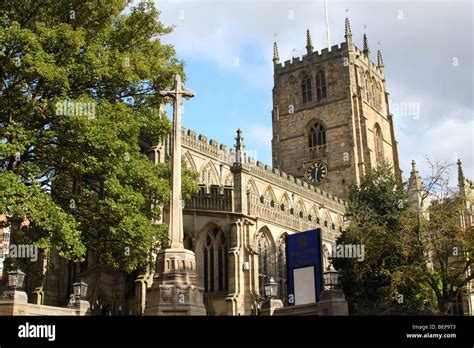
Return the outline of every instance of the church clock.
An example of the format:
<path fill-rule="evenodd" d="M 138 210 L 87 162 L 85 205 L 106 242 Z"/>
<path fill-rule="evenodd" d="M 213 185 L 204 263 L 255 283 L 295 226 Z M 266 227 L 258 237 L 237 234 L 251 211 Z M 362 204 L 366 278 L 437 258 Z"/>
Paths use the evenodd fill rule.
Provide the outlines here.
<path fill-rule="evenodd" d="M 327 165 L 324 162 L 320 161 L 313 161 L 309 163 L 306 165 L 305 176 L 306 181 L 313 185 L 318 185 L 320 184 L 326 179 L 328 171 Z"/>

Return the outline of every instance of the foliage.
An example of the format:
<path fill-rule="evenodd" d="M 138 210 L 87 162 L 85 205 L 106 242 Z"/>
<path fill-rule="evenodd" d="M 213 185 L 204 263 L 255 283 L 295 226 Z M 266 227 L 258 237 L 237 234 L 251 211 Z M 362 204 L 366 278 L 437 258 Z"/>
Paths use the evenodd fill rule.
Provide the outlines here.
<path fill-rule="evenodd" d="M 333 259 L 334 266 L 342 271 L 342 287 L 350 303 L 383 303 L 393 305 L 395 309 L 417 307 L 421 305 L 418 294 L 423 291 L 415 278 L 406 276 L 402 270 L 404 266 L 412 262 L 411 255 L 404 252 L 400 237 L 400 232 L 405 222 L 406 215 L 409 208 L 406 192 L 400 187 L 392 169 L 387 163 L 366 173 L 359 185 L 354 184 L 351 189 L 349 197 L 347 214 L 350 220 L 348 228 L 341 235 L 335 243 L 344 245 L 349 244 L 363 245 L 365 253 L 364 260 L 360 262 L 356 259 L 346 258 L 337 258 Z"/>
<path fill-rule="evenodd" d="M 391 304 L 396 311 L 402 308 L 408 311 L 435 310 L 446 314 L 458 295 L 474 277 L 474 274 L 468 272 L 474 262 L 469 256 L 474 253 L 474 232 L 471 226 L 460 225 L 461 218 L 467 219 L 466 200 L 471 199 L 449 188 L 447 166 L 432 163 L 432 173 L 426 186 L 419 188 L 419 192 L 410 192 L 422 200 L 416 204 L 409 204 L 407 193 L 397 186 L 396 180 L 389 166 L 384 165 L 368 172 L 359 185 L 353 185 L 349 199 L 348 215 L 350 219 L 350 225 L 337 240 L 337 244 L 363 244 L 365 248 L 365 255 L 363 263 L 353 259 L 334 259 L 333 264 L 341 271 L 343 288 L 349 301 L 354 303 Z"/>
<path fill-rule="evenodd" d="M 183 63 L 176 59 L 173 47 L 160 43 L 160 37 L 171 32 L 172 28 L 166 27 L 158 20 L 159 12 L 149 0 L 130 7 L 128 1 L 61 1 L 56 0 L 24 1 L 7 0 L 0 3 L 0 210 L 10 218 L 27 217 L 31 222 L 22 234 L 31 242 L 45 249 L 57 250 L 62 257 L 75 261 L 85 260 L 86 250 L 90 251 L 97 267 L 130 271 L 146 263 L 151 247 L 167 233 L 163 225 L 153 223 L 162 215 L 159 207 L 169 201 L 169 164 L 154 166 L 148 158 L 148 147 L 142 144 L 155 144 L 169 134 L 171 122 L 158 110 L 161 100 L 158 91 L 171 88 L 175 72 L 183 75 Z M 195 175 L 185 171 L 183 175 L 184 197 L 195 190 Z"/>
<path fill-rule="evenodd" d="M 429 221 L 421 215 L 414 219 L 417 223 L 403 231 L 404 239 L 412 242 L 407 247 L 410 253 L 420 261 L 406 266 L 408 272 L 430 289 L 436 309 L 441 313 L 447 313 L 458 296 L 465 288 L 467 283 L 474 279 L 474 275 L 467 272 L 474 264 L 471 256 L 474 252 L 474 231 L 471 226 L 463 227 L 459 222 L 465 208 L 463 198 L 456 194 L 441 201 L 434 202 L 429 209 Z"/>

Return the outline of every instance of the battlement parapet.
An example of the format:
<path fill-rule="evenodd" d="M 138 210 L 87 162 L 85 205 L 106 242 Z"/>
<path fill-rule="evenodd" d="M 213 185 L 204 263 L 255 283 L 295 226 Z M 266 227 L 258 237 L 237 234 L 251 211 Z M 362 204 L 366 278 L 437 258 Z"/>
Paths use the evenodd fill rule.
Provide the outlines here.
<path fill-rule="evenodd" d="M 319 194 L 325 204 L 339 210 L 348 205 L 345 201 L 308 183 L 300 178 L 296 178 L 291 175 L 281 171 L 266 164 L 259 160 L 256 161 L 252 158 L 244 154 L 242 168 L 247 170 L 251 173 L 256 175 L 269 182 L 278 185 L 309 199 L 315 199 L 314 195 Z M 208 140 L 207 136 L 200 134 L 196 136 L 196 132 L 190 129 L 186 131 L 183 127 L 182 132 L 183 136 L 182 141 L 184 146 L 221 161 L 230 165 L 235 164 L 235 151 L 224 144 L 220 144 L 214 139 Z"/>
<path fill-rule="evenodd" d="M 293 57 L 292 60 L 287 60 L 283 63 L 277 64 L 275 66 L 275 70 L 281 73 L 287 72 L 307 65 L 308 61 L 313 64 L 327 59 L 336 57 L 340 56 L 347 51 L 347 42 L 342 42 L 341 44 L 332 46 L 330 52 L 327 47 L 319 51 L 314 51 L 309 54 L 304 55 L 300 58 L 301 57 Z"/>

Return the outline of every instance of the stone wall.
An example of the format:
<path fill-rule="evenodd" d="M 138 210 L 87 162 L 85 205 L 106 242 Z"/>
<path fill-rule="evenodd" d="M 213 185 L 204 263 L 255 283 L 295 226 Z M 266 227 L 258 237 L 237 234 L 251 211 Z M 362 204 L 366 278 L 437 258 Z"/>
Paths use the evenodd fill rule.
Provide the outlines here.
<path fill-rule="evenodd" d="M 80 308 L 68 308 L 49 306 L 33 304 L 24 302 L 22 303 L 18 303 L 14 301 L 10 301 L 0 300 L 0 316 L 79 316 L 90 315 L 90 313 L 86 307 Z"/>

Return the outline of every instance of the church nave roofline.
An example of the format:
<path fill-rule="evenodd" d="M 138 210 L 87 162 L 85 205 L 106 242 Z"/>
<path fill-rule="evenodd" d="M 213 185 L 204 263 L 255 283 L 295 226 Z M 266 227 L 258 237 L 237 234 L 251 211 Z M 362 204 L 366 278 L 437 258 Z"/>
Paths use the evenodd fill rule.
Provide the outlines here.
<path fill-rule="evenodd" d="M 256 161 L 244 153 L 240 165 L 251 173 L 269 182 L 304 196 L 313 200 L 315 199 L 314 195 L 317 194 L 319 199 L 323 198 L 323 202 L 328 205 L 334 205 L 334 208 L 347 206 L 347 203 L 342 199 L 304 181 L 270 166 L 260 161 Z M 193 130 L 182 127 L 182 146 L 198 152 L 231 166 L 236 163 L 236 152 L 232 147 L 219 143 L 213 139 L 208 140 L 207 136 L 198 133 Z M 243 141 L 242 137 L 239 138 Z"/>

